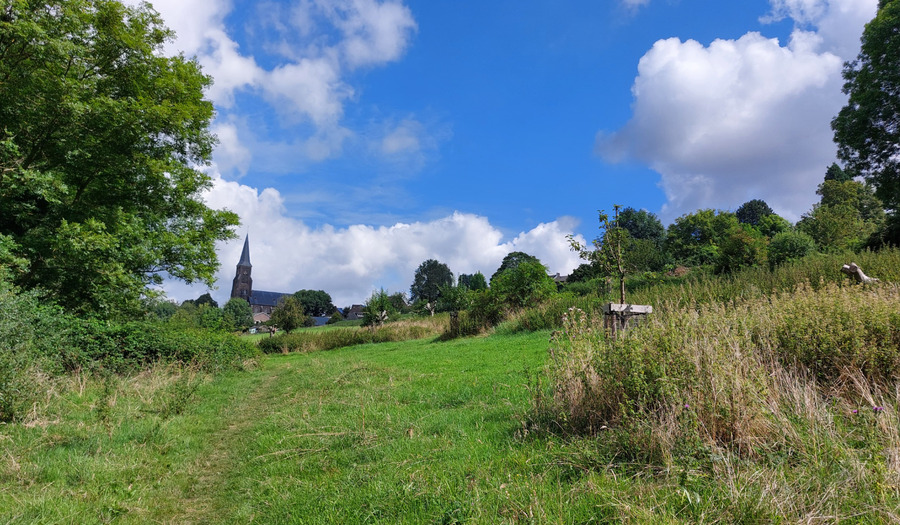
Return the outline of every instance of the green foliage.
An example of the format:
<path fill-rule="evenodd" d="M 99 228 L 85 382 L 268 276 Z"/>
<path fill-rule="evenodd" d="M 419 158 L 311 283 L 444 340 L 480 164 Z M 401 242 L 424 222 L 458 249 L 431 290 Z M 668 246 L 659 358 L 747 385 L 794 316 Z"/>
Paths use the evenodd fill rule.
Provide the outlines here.
<path fill-rule="evenodd" d="M 744 267 L 762 266 L 766 264 L 768 251 L 768 240 L 749 224 L 742 224 L 731 228 L 721 242 L 719 256 L 716 262 L 716 272 L 731 272 Z"/>
<path fill-rule="evenodd" d="M 631 272 L 656 271 L 662 271 L 668 265 L 670 261 L 667 253 L 663 250 L 662 246 L 649 239 L 640 239 L 630 238 L 625 241 L 624 255 L 625 267 Z"/>
<path fill-rule="evenodd" d="M 473 274 L 460 274 L 458 280 L 458 286 L 474 291 L 485 290 L 488 286 L 484 275 L 480 271 Z"/>
<path fill-rule="evenodd" d="M 217 302 L 211 296 L 209 292 L 206 292 L 192 302 L 199 307 L 202 305 L 206 305 L 217 309 L 219 306 Z"/>
<path fill-rule="evenodd" d="M 839 157 L 851 173 L 863 175 L 875 188 L 875 193 L 888 209 L 900 210 L 900 100 L 900 3 L 891 0 L 880 2 L 876 17 L 867 24 L 862 35 L 860 53 L 854 61 L 845 64 L 843 74 L 845 83 L 842 91 L 850 97 L 847 104 L 832 122 Z"/>
<path fill-rule="evenodd" d="M 0 91 L 0 232 L 10 255 L 28 263 L 12 275 L 18 285 L 47 290 L 66 310 L 109 317 L 139 315 L 148 284 L 159 284 L 166 275 L 189 282 L 203 282 L 212 286 L 217 265 L 215 242 L 231 238 L 237 215 L 208 208 L 199 196 L 211 183 L 209 177 L 196 168 L 209 160 L 215 140 L 207 128 L 213 115 L 212 104 L 202 97 L 211 80 L 200 72 L 197 63 L 182 56 L 166 57 L 162 50 L 172 35 L 148 4 L 128 8 L 113 0 L 54 0 L 38 3 L 16 0 L 5 3 L 0 28 Z"/>
<path fill-rule="evenodd" d="M 601 235 L 593 240 L 593 251 L 574 239 L 573 235 L 567 236 L 571 249 L 578 253 L 580 257 L 596 267 L 602 276 L 614 275 L 618 277 L 620 293 L 619 302 L 624 304 L 626 288 L 625 284 L 626 276 L 629 270 L 626 249 L 630 240 L 629 232 L 618 225 L 620 205 L 615 205 L 615 217 L 611 223 L 608 217 L 601 209 L 598 213 L 599 227 Z"/>
<path fill-rule="evenodd" d="M 336 309 L 332 302 L 331 296 L 326 292 L 322 290 L 301 290 L 294 293 L 294 295 L 299 300 L 304 312 L 310 316 L 323 316 L 332 314 Z"/>
<path fill-rule="evenodd" d="M 536 304 L 556 294 L 557 290 L 555 282 L 547 273 L 546 267 L 538 261 L 525 261 L 500 273 L 492 282 L 491 289 L 498 301 L 510 309 L 517 309 Z"/>
<path fill-rule="evenodd" d="M 389 299 L 394 309 L 399 313 L 405 313 L 409 311 L 409 307 L 406 295 L 404 292 L 396 292 L 389 295 Z"/>
<path fill-rule="evenodd" d="M 821 197 L 820 203 L 814 206 L 811 212 L 803 216 L 797 227 L 813 238 L 821 249 L 830 251 L 855 250 L 862 248 L 881 227 L 884 222 L 884 213 L 879 202 L 869 187 L 859 182 L 851 181 L 826 180 L 819 187 L 817 192 Z"/>
<path fill-rule="evenodd" d="M 254 324 L 253 320 L 252 309 L 247 301 L 238 297 L 233 297 L 227 302 L 223 308 L 223 324 L 224 328 L 230 331 L 239 331 L 247 329 Z"/>
<path fill-rule="evenodd" d="M 414 276 L 414 281 L 410 290 L 410 297 L 412 302 L 422 301 L 433 304 L 437 301 L 440 296 L 440 291 L 441 287 L 453 285 L 453 275 L 448 266 L 445 264 L 433 259 L 428 259 L 419 265 Z"/>
<path fill-rule="evenodd" d="M 519 251 L 514 251 L 507 254 L 503 259 L 499 268 L 492 275 L 490 279 L 490 285 L 493 286 L 495 279 L 501 274 L 507 270 L 514 269 L 520 264 L 527 262 L 538 262 L 538 258 L 529 254 Z"/>
<path fill-rule="evenodd" d="M 626 230 L 632 239 L 649 241 L 657 248 L 661 248 L 665 240 L 666 233 L 663 225 L 656 215 L 645 210 L 636 210 L 631 207 L 626 207 L 619 214 L 616 222 L 617 226 Z"/>
<path fill-rule="evenodd" d="M 466 287 L 458 286 L 446 286 L 441 289 L 441 296 L 438 302 L 437 310 L 441 312 L 457 312 L 468 309 L 471 304 L 471 294 L 476 292 L 471 292 Z"/>
<path fill-rule="evenodd" d="M 397 312 L 389 295 L 383 288 L 378 291 L 374 292 L 366 302 L 362 326 L 380 327 L 393 318 L 396 318 Z"/>
<path fill-rule="evenodd" d="M 837 163 L 833 163 L 826 169 L 825 181 L 832 181 L 845 182 L 853 180 L 854 177 L 852 172 L 842 169 Z"/>
<path fill-rule="evenodd" d="M 790 230 L 779 233 L 771 238 L 769 245 L 769 262 L 772 267 L 780 265 L 790 261 L 798 260 L 814 252 L 816 247 L 815 241 L 808 235 L 800 231 L 794 231 Z"/>
<path fill-rule="evenodd" d="M 329 318 L 326 324 L 329 325 L 335 324 L 344 321 L 344 319 L 342 315 L 341 315 L 339 311 L 335 311 Z"/>
<path fill-rule="evenodd" d="M 774 213 L 771 207 L 764 201 L 760 199 L 754 199 L 744 203 L 735 211 L 735 215 L 739 222 L 743 224 L 748 224 L 752 226 L 758 226 L 764 218 Z"/>
<path fill-rule="evenodd" d="M 289 333 L 294 330 L 303 327 L 312 326 L 309 318 L 303 310 L 299 300 L 292 296 L 282 296 L 279 300 L 270 317 L 270 322 L 267 323 Z"/>
<path fill-rule="evenodd" d="M 756 227 L 761 234 L 767 237 L 772 238 L 778 234 L 792 229 L 791 223 L 786 219 L 776 214 L 772 213 L 763 217 Z"/>
<path fill-rule="evenodd" d="M 739 223 L 735 215 L 729 212 L 706 209 L 681 216 L 667 229 L 666 248 L 676 262 L 690 266 L 714 264 L 718 259 L 720 251 L 720 246 L 730 233 Z"/>
<path fill-rule="evenodd" d="M 304 312 L 300 301 L 294 296 L 284 296 L 279 300 L 278 304 L 272 312 L 270 320 L 273 325 L 289 333 L 296 329 L 305 325 L 307 321 L 307 317 Z"/>
<path fill-rule="evenodd" d="M 581 264 L 572 271 L 567 278 L 566 283 L 567 286 L 571 284 L 583 282 L 600 277 L 601 271 L 598 264 L 588 262 Z"/>

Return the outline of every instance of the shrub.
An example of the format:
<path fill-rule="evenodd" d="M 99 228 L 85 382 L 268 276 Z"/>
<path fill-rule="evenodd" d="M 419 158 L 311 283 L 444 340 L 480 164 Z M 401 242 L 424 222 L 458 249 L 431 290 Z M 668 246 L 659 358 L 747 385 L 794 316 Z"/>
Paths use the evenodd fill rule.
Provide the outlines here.
<path fill-rule="evenodd" d="M 786 262 L 800 259 L 814 252 L 816 248 L 816 242 L 808 235 L 800 231 L 789 230 L 776 234 L 771 240 L 769 246 L 769 262 L 772 268 Z"/>

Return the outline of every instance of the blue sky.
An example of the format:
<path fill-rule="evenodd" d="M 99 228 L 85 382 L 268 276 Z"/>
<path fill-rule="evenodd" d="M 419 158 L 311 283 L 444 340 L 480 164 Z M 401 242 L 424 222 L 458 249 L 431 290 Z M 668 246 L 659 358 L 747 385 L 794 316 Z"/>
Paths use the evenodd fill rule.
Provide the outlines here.
<path fill-rule="evenodd" d="M 763 198 L 785 217 L 795 221 L 816 199 L 815 188 L 835 155 L 828 124 L 846 99 L 840 92 L 842 62 L 855 56 L 863 24 L 874 16 L 876 0 L 604 0 L 466 2 L 435 0 L 159 0 L 153 4 L 178 35 L 169 50 L 195 56 L 216 82 L 208 94 L 218 109 L 213 129 L 221 139 L 209 171 L 215 185 L 205 198 L 212 206 L 232 209 L 242 216 L 241 236 L 250 233 L 255 288 L 289 292 L 304 288 L 325 289 L 341 304 L 362 301 L 376 288 L 407 292 L 416 266 L 429 257 L 444 261 L 456 274 L 480 271 L 490 275 L 507 252 L 519 249 L 539 256 L 552 273 L 567 273 L 579 263 L 564 239 L 569 232 L 590 240 L 596 230 L 596 212 L 618 203 L 655 212 L 666 222 L 699 208 L 733 209 L 751 198 Z M 222 244 L 218 300 L 226 299 L 242 242 Z M 206 290 L 169 283 L 166 292 L 182 301 Z"/>

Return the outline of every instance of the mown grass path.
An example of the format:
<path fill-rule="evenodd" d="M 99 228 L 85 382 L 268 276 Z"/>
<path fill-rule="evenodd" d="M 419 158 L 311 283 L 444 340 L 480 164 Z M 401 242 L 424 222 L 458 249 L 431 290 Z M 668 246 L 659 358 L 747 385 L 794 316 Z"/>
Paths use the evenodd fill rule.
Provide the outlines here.
<path fill-rule="evenodd" d="M 527 374 L 542 362 L 546 347 L 547 334 L 435 343 L 428 340 L 347 348 L 335 352 L 269 357 L 253 375 L 254 389 L 230 408 L 229 424 L 208 436 L 206 451 L 195 462 L 197 488 L 183 506 L 185 512 L 172 520 L 193 522 L 274 523 L 452 522 L 475 518 L 481 522 L 511 521 L 540 515 L 551 500 L 535 491 L 559 492 L 556 483 L 546 483 L 547 464 L 531 465 L 535 444 L 522 441 L 521 421 L 528 402 Z"/>

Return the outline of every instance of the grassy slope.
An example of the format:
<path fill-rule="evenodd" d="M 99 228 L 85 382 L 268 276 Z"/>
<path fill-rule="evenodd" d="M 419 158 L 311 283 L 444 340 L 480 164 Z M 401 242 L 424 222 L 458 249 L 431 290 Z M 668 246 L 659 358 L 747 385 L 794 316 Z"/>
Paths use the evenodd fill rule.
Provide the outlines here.
<path fill-rule="evenodd" d="M 77 376 L 46 381 L 47 399 L 24 424 L 0 426 L 0 523 L 188 522 L 273 523 L 517 523 L 651 522 L 655 523 L 859 522 L 889 522 L 900 515 L 900 449 L 865 444 L 876 439 L 875 426 L 893 420 L 900 400 L 880 416 L 861 413 L 849 433 L 859 443 L 848 453 L 844 438 L 821 442 L 823 434 L 803 427 L 808 420 L 830 426 L 846 411 L 814 393 L 797 404 L 798 411 L 816 411 L 818 419 L 797 416 L 785 432 L 803 433 L 804 447 L 775 449 L 760 461 L 717 453 L 664 467 L 610 460 L 603 437 L 582 439 L 530 434 L 523 423 L 531 402 L 529 382 L 546 361 L 549 332 L 437 342 L 427 340 L 352 347 L 333 351 L 266 357 L 258 370 L 210 377 L 162 370 L 104 381 Z"/>

